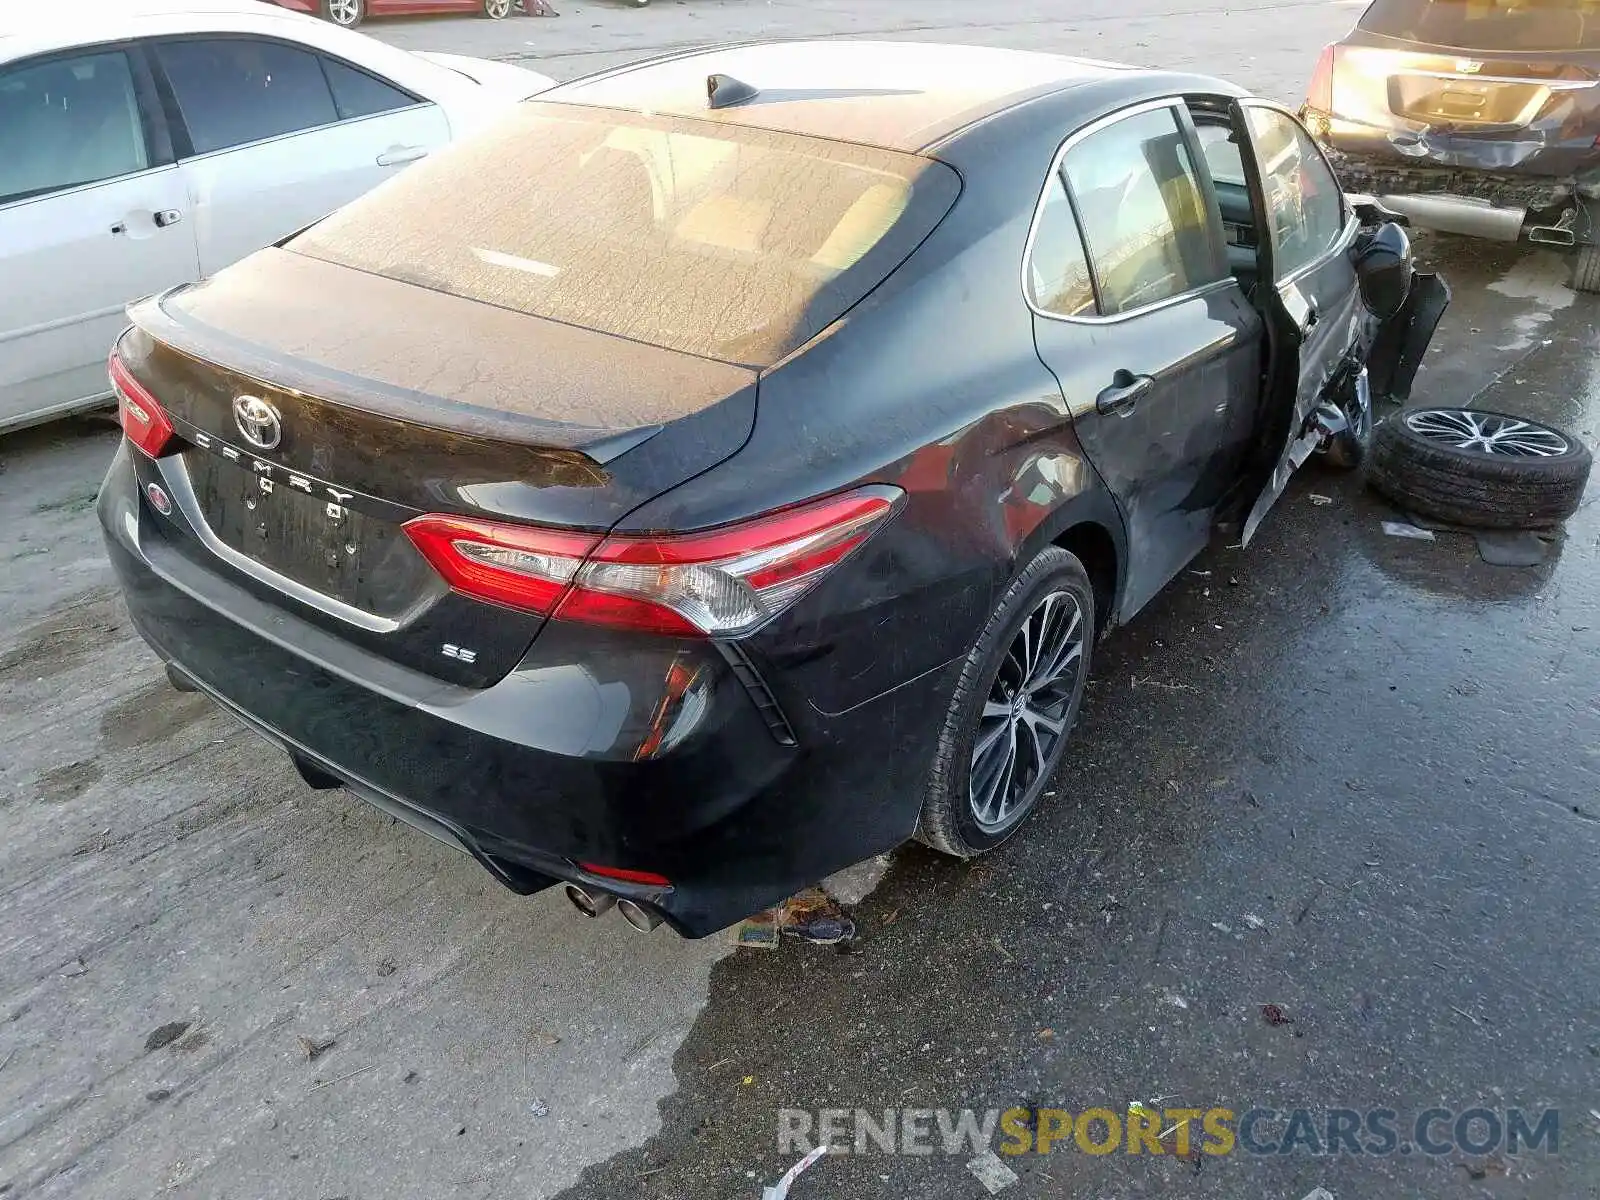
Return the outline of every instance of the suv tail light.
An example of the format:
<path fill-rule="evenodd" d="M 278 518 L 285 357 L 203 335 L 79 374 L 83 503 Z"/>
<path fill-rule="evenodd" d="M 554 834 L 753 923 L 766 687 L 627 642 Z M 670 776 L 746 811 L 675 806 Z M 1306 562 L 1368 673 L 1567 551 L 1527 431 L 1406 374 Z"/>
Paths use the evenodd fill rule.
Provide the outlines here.
<path fill-rule="evenodd" d="M 866 540 L 875 527 L 892 512 L 901 493 L 891 488 L 869 488 L 775 512 L 740 524 L 700 533 L 646 537 L 627 535 L 607 537 L 438 515 L 418 516 L 403 527 L 415 546 L 457 591 L 481 599 L 568 620 L 682 636 L 735 636 L 756 628 L 787 607 Z"/>
<path fill-rule="evenodd" d="M 159 456 L 176 434 L 174 428 L 161 406 L 146 388 L 135 379 L 114 351 L 108 361 L 108 374 L 118 402 L 119 422 L 127 438 L 139 449 L 153 458 Z"/>
<path fill-rule="evenodd" d="M 1337 54 L 1337 46 L 1331 44 L 1323 48 L 1314 67 L 1307 90 L 1306 106 L 1323 113 L 1333 113 L 1333 96 L 1334 76 Z"/>

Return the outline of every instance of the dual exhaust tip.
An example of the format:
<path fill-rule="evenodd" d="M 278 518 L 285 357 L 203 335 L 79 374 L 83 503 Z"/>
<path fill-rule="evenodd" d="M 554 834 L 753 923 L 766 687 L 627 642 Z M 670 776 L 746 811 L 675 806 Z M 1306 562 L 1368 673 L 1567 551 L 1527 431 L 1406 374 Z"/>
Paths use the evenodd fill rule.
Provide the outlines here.
<path fill-rule="evenodd" d="M 632 928 L 644 933 L 651 932 L 661 925 L 664 919 L 660 913 L 629 898 L 620 898 L 605 892 L 592 892 L 578 884 L 568 883 L 565 887 L 565 895 L 578 911 L 590 918 L 597 918 L 614 907 Z"/>

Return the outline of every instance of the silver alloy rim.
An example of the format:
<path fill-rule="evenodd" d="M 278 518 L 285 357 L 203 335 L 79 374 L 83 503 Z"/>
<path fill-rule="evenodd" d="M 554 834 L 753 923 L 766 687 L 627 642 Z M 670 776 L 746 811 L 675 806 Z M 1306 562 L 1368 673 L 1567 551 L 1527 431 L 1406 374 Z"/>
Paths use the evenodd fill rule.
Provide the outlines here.
<path fill-rule="evenodd" d="M 485 12 L 491 19 L 503 19 L 509 14 L 512 4 L 512 0 L 485 0 Z"/>
<path fill-rule="evenodd" d="M 1460 449 L 1476 451 L 1490 456 L 1545 457 L 1561 455 L 1570 449 L 1567 439 L 1554 431 L 1530 421 L 1489 413 L 1455 409 L 1430 409 L 1407 415 L 1407 426 L 1421 437 Z"/>
<path fill-rule="evenodd" d="M 974 821 L 987 833 L 999 832 L 1015 822 L 1043 782 L 1056 750 L 1062 743 L 1082 664 L 1084 637 L 1082 610 L 1075 596 L 1058 590 L 1042 598 L 1014 636 L 983 704 L 969 772 L 969 801 Z"/>
<path fill-rule="evenodd" d="M 360 5 L 359 0 L 328 0 L 328 13 L 331 20 L 337 25 L 348 26 L 355 24 L 360 14 Z"/>

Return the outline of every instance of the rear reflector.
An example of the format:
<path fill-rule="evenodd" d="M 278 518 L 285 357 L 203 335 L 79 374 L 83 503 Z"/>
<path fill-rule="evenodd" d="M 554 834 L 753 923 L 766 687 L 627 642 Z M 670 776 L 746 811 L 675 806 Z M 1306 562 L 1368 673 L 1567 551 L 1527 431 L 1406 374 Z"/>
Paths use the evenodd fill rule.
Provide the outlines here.
<path fill-rule="evenodd" d="M 129 442 L 151 457 L 158 457 L 174 437 L 175 430 L 162 408 L 148 390 L 135 379 L 114 351 L 108 361 L 108 374 L 118 401 L 119 422 Z"/>
<path fill-rule="evenodd" d="M 663 876 L 650 872 L 611 867 L 579 861 L 578 866 L 590 874 L 627 883 L 665 887 L 670 886 L 670 880 Z"/>
<path fill-rule="evenodd" d="M 892 511 L 900 493 L 888 488 L 872 488 L 820 500 L 710 532 L 652 537 L 614 536 L 601 541 L 592 535 L 434 515 L 415 518 L 403 527 L 419 550 L 457 591 L 474 597 L 568 620 L 682 636 L 735 636 L 755 628 L 786 608 L 868 538 L 875 526 Z"/>

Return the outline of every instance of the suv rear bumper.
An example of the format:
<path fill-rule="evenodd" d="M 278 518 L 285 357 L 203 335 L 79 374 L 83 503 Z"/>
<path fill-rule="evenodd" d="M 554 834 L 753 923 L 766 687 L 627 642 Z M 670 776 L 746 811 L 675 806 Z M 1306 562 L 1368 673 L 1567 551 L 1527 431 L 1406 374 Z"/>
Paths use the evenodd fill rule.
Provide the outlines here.
<path fill-rule="evenodd" d="M 148 507 L 126 442 L 111 465 L 97 505 L 109 554 L 137 630 L 165 662 L 176 683 L 201 690 L 288 753 L 312 786 L 340 786 L 469 853 L 513 890 L 532 892 L 563 879 L 648 902 L 686 937 L 711 934 L 846 866 L 901 843 L 915 828 L 933 744 L 958 664 L 941 668 L 842 715 L 826 718 L 782 692 L 797 744 L 784 746 L 737 673 L 749 671 L 711 645 L 550 623 L 514 671 L 487 689 L 462 688 L 396 665 L 305 621 L 176 548 L 184 534 Z M 620 884 L 582 869 L 583 862 L 665 875 L 671 887 Z M 676 665 L 694 677 L 694 705 L 665 705 L 666 680 Z M 657 747 L 645 741 L 664 722 L 669 728 Z"/>

